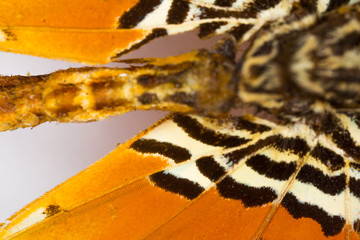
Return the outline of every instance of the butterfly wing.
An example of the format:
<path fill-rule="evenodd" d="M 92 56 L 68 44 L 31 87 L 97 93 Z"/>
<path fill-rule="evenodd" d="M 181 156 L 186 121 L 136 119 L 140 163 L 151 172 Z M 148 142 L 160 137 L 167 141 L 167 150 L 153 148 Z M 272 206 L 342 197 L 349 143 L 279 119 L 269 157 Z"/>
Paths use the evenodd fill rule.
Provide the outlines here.
<path fill-rule="evenodd" d="M 160 239 L 182 239 L 186 238 L 203 239 L 249 239 L 262 237 L 268 239 L 358 239 L 359 206 L 358 183 L 360 174 L 356 160 L 348 154 L 349 150 L 336 144 L 337 137 L 326 132 L 319 134 L 302 123 L 282 125 L 248 115 L 240 118 L 216 120 L 194 116 L 176 114 L 163 120 L 132 140 L 120 146 L 107 156 L 89 168 L 54 189 L 26 207 L 10 219 L 10 223 L 0 231 L 2 239 L 47 239 L 51 238 L 72 239 Z M 360 132 L 359 127 L 353 125 L 355 119 L 343 114 L 334 114 L 332 123 L 346 133 L 350 130 Z M 352 132 L 352 137 L 358 133 Z"/>
<path fill-rule="evenodd" d="M 0 3 L 0 50 L 29 54 L 44 57 L 76 61 L 86 63 L 106 63 L 116 59 L 121 55 L 138 48 L 149 41 L 158 37 L 180 33 L 200 27 L 199 36 L 204 37 L 228 32 L 234 36 L 240 41 L 244 41 L 250 38 L 266 22 L 280 19 L 290 13 L 294 3 L 287 1 L 269 1 L 250 3 L 243 1 L 237 1 L 233 4 L 226 4 L 222 1 L 217 2 L 176 0 L 131 0 L 109 1 L 93 0 L 84 2 L 79 0 L 71 1 L 66 0 L 36 1 L 20 1 L 11 0 Z"/>
<path fill-rule="evenodd" d="M 241 137 L 228 132 L 227 126 L 222 127 L 221 131 L 216 132 L 209 128 L 213 126 L 220 126 L 209 120 L 203 122 L 209 126 L 205 128 L 193 118 L 176 115 L 159 123 L 127 143 L 118 147 L 115 151 L 85 171 L 70 179 L 28 206 L 12 218 L 10 223 L 2 229 L 0 236 L 4 239 L 16 237 L 28 239 L 34 238 L 39 239 L 60 236 L 64 238 L 88 239 L 109 238 L 116 236 L 121 239 L 138 239 L 146 236 L 183 210 L 189 205 L 195 197 L 206 189 L 188 180 L 180 181 L 179 193 L 184 193 L 186 197 L 162 189 L 154 183 L 157 175 L 162 175 L 164 170 L 171 171 L 179 166 L 187 176 L 194 179 L 202 173 L 191 176 L 192 171 L 196 171 L 195 160 L 204 154 L 213 154 L 227 147 L 245 143 L 251 134 L 247 133 Z M 191 128 L 192 133 L 183 131 L 183 127 Z M 212 182 L 202 177 L 205 185 Z M 181 186 L 188 186 L 184 191 Z M 204 139 L 201 142 L 197 138 Z M 198 124 L 193 127 L 194 122 Z"/>

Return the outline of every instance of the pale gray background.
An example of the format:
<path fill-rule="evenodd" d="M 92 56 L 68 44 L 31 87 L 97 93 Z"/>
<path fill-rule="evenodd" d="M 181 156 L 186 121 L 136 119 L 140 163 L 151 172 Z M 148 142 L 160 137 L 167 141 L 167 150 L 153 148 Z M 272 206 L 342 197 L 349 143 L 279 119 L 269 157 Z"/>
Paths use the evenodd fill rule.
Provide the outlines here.
<path fill-rule="evenodd" d="M 118 143 L 122 143 L 161 118 L 166 113 L 153 111 L 151 112 L 133 112 L 104 121 L 82 124 L 72 123 L 74 124 L 46 123 L 32 129 L 21 129 L 10 132 L 0 132 L 0 222 L 4 222 L 5 219 L 28 203 L 40 196 L 57 185 L 85 168 L 112 150 Z M 15 54 L 0 52 L 0 74 L 7 75 L 21 74 L 25 75 L 29 73 L 32 75 L 49 73 L 56 70 L 82 66 L 81 65 L 46 59 Z M 175 55 L 179 53 L 200 47 L 211 47 L 215 40 L 200 41 L 193 32 L 178 36 L 156 40 L 127 57 L 144 57 Z"/>

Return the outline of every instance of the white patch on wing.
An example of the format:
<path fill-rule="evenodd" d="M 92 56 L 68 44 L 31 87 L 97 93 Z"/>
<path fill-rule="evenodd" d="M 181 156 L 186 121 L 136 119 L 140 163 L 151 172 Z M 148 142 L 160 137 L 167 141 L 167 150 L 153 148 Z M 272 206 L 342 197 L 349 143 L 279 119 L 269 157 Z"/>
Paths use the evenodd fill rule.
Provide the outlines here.
<path fill-rule="evenodd" d="M 233 165 L 229 163 L 228 158 L 225 157 L 221 154 L 216 154 L 218 155 L 214 155 L 213 157 L 216 162 L 226 170 L 227 170 Z"/>
<path fill-rule="evenodd" d="M 237 9 L 241 10 L 245 8 L 247 7 L 243 4 L 247 4 L 251 2 L 252 1 L 254 0 L 235 0 L 237 1 L 233 2 L 232 7 L 235 8 L 239 8 Z"/>
<path fill-rule="evenodd" d="M 205 144 L 192 138 L 185 132 L 176 124 L 173 121 L 169 120 L 156 127 L 149 133 L 142 138 L 145 139 L 153 139 L 162 142 L 167 142 L 177 146 L 182 147 L 186 149 L 191 153 L 192 157 L 191 159 L 196 159 L 200 156 L 204 156 L 207 153 L 218 151 L 224 149 L 221 147 L 216 147 Z"/>
<path fill-rule="evenodd" d="M 284 162 L 286 163 L 297 162 L 299 158 L 298 156 L 287 151 L 280 151 L 274 148 L 267 148 L 263 150 L 256 155 L 263 155 L 267 157 L 272 161 L 279 163 Z"/>
<path fill-rule="evenodd" d="M 41 207 L 37 210 L 31 213 L 30 215 L 20 222 L 13 227 L 11 228 L 9 228 L 8 233 L 9 236 L 13 234 L 21 231 L 43 220 L 46 218 L 46 214 L 44 214 L 44 213 L 46 209 L 42 207 Z"/>
<path fill-rule="evenodd" d="M 197 183 L 201 186 L 206 189 L 212 183 L 208 178 L 201 174 L 201 173 L 196 165 L 196 162 L 192 161 L 194 162 L 190 162 L 183 164 L 181 164 L 173 168 L 164 171 L 164 173 L 169 173 L 179 178 L 187 179 L 193 182 Z"/>
<path fill-rule="evenodd" d="M 167 25 L 166 21 L 167 19 L 167 15 L 173 1 L 171 0 L 164 0 L 155 10 L 148 14 L 146 16 L 135 28 L 139 28 L 143 29 L 150 28 L 163 27 Z"/>
<path fill-rule="evenodd" d="M 0 42 L 4 42 L 7 41 L 8 36 L 7 35 L 3 30 L 0 30 Z"/>
<path fill-rule="evenodd" d="M 355 169 L 350 167 L 349 174 L 348 172 L 349 177 L 352 177 L 356 179 L 356 180 L 360 180 L 360 171 L 359 171 Z"/>
<path fill-rule="evenodd" d="M 200 23 L 201 22 L 194 21 L 192 22 L 187 22 L 180 24 L 169 24 L 163 27 L 168 31 L 166 32 L 170 35 L 171 35 L 188 31 L 190 31 L 198 27 Z"/>
<path fill-rule="evenodd" d="M 281 193 L 287 181 L 281 181 L 269 178 L 258 173 L 249 167 L 245 165 L 243 165 L 237 169 L 232 173 L 229 175 L 237 182 L 243 184 L 245 184 L 251 187 L 259 188 L 263 187 L 267 187 L 275 191 L 277 195 L 278 194 Z"/>
<path fill-rule="evenodd" d="M 350 194 L 350 198 L 348 202 L 349 202 L 350 214 L 350 222 L 353 223 L 354 223 L 360 219 L 360 199 L 356 197 L 352 194 Z"/>
<path fill-rule="evenodd" d="M 307 203 L 318 207 L 326 211 L 330 215 L 334 216 L 336 215 L 345 218 L 345 204 L 346 200 L 345 195 L 345 191 L 344 191 L 337 195 L 333 196 L 325 193 L 320 190 L 311 184 L 303 183 L 299 181 L 295 181 L 289 190 L 290 194 L 291 193 L 295 196 L 300 203 Z"/>
<path fill-rule="evenodd" d="M 347 116 L 344 114 L 340 114 L 336 115 L 338 116 L 341 121 L 341 122 L 348 131 L 351 136 L 351 137 L 354 141 L 356 146 L 359 146 L 360 140 L 360 130 L 356 123 L 348 116 Z"/>

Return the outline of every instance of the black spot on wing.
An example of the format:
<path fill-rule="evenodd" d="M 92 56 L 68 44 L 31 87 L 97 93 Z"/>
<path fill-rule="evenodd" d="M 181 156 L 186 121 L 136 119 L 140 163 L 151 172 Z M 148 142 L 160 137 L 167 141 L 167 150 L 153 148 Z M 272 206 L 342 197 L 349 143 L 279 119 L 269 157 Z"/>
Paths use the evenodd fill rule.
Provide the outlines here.
<path fill-rule="evenodd" d="M 187 15 L 189 10 L 189 2 L 184 0 L 173 0 L 172 4 L 169 11 L 166 22 L 169 24 L 179 24 L 183 23 L 186 18 Z"/>
<path fill-rule="evenodd" d="M 267 156 L 261 155 L 255 155 L 246 161 L 246 165 L 248 166 L 257 172 L 262 175 L 264 175 L 269 178 L 272 178 L 278 180 L 288 180 L 293 173 L 295 173 L 296 167 L 296 162 L 287 163 L 285 162 L 277 162 L 273 161 L 269 158 Z"/>
<path fill-rule="evenodd" d="M 334 171 L 338 170 L 344 167 L 345 165 L 344 159 L 333 151 L 329 149 L 319 145 L 317 145 L 310 153 L 310 155 L 321 162 L 331 170 Z"/>
<path fill-rule="evenodd" d="M 360 200 L 360 180 L 356 179 L 352 177 L 350 177 L 349 184 L 349 186 L 350 192 Z"/>
<path fill-rule="evenodd" d="M 323 232 L 326 237 L 338 235 L 341 232 L 345 225 L 345 219 L 339 216 L 331 216 L 325 211 L 317 206 L 312 205 L 308 203 L 303 203 L 299 202 L 297 198 L 293 194 L 288 192 L 283 199 L 281 203 L 294 218 L 297 219 L 305 217 L 307 218 L 311 218 L 320 224 Z"/>
<path fill-rule="evenodd" d="M 208 157 L 203 157 L 196 160 L 196 165 L 201 173 L 212 181 L 214 182 L 218 180 L 223 176 L 226 174 L 226 170 L 215 161 L 213 157 L 207 156 Z"/>
<path fill-rule="evenodd" d="M 304 183 L 308 183 L 314 186 L 323 192 L 334 196 L 344 191 L 346 186 L 346 178 L 345 174 L 341 174 L 337 176 L 332 176 L 332 177 L 324 175 L 322 171 L 314 168 L 314 167 L 305 164 L 301 169 L 298 174 L 296 178 L 299 181 Z"/>
<path fill-rule="evenodd" d="M 123 55 L 139 48 L 143 45 L 149 42 L 154 39 L 159 37 L 166 36 L 167 34 L 167 30 L 162 28 L 155 28 L 151 33 L 146 36 L 143 40 L 131 46 L 130 48 L 120 52 L 115 55 L 112 59 L 116 59 Z"/>
<path fill-rule="evenodd" d="M 360 147 L 356 146 L 356 145 L 349 132 L 347 129 L 343 129 L 339 120 L 333 115 L 329 113 L 329 114 L 324 115 L 324 118 L 322 122 L 321 130 L 327 135 L 331 136 L 331 137 L 336 145 L 342 149 L 353 158 L 358 159 L 360 158 Z"/>
<path fill-rule="evenodd" d="M 213 22 L 200 24 L 199 33 L 199 37 L 202 38 L 209 36 L 215 33 L 215 31 L 221 27 L 222 26 L 227 24 L 228 23 L 224 21 L 221 21 L 217 22 Z"/>
<path fill-rule="evenodd" d="M 199 15 L 200 19 L 211 19 L 222 18 L 224 19 L 233 18 L 237 19 L 242 18 L 250 18 L 251 16 L 246 13 L 248 12 L 243 13 L 243 12 L 236 11 L 223 9 L 214 8 L 200 7 L 201 14 Z"/>
<path fill-rule="evenodd" d="M 64 211 L 59 207 L 61 206 L 57 205 L 51 204 L 52 205 L 48 205 L 43 213 L 44 214 L 46 215 L 46 218 L 48 218 L 56 214 L 62 212 L 60 211 Z"/>
<path fill-rule="evenodd" d="M 248 147 L 242 149 L 236 150 L 224 155 L 228 160 L 228 164 L 230 164 L 230 166 L 236 164 L 246 157 L 267 146 L 271 145 L 276 139 L 280 137 L 281 136 L 276 135 L 275 136 L 271 136 L 264 139 L 262 139 L 253 144 L 248 146 Z"/>
<path fill-rule="evenodd" d="M 236 0 L 216 0 L 214 4 L 218 6 L 225 7 L 231 7 L 234 2 L 236 2 Z"/>
<path fill-rule="evenodd" d="M 187 149 L 165 142 L 161 142 L 151 139 L 140 139 L 132 143 L 130 147 L 139 152 L 146 153 L 157 153 L 169 158 L 173 160 L 177 163 L 178 163 L 182 162 L 191 158 L 191 154 L 190 153 Z"/>
<path fill-rule="evenodd" d="M 195 198 L 201 194 L 205 189 L 198 184 L 191 181 L 187 179 L 179 178 L 169 173 L 163 171 L 154 174 L 149 177 L 150 180 L 157 186 L 167 191 L 179 194 L 191 200 Z"/>
<path fill-rule="evenodd" d="M 118 28 L 126 29 L 133 28 L 143 20 L 146 16 L 148 14 L 155 10 L 155 8 L 159 6 L 161 4 L 162 0 L 139 0 L 139 2 L 132 8 L 123 14 L 119 20 L 119 26 Z"/>
<path fill-rule="evenodd" d="M 300 157 L 303 157 L 310 149 L 306 141 L 298 137 L 292 138 L 285 138 L 280 136 L 278 137 L 277 137 L 272 145 L 280 151 L 288 151 L 297 155 Z"/>
<path fill-rule="evenodd" d="M 267 126 L 259 124 L 254 123 L 249 121 L 242 118 L 235 118 L 234 122 L 235 126 L 236 129 L 241 130 L 246 130 L 252 132 L 250 133 L 255 133 L 259 132 L 262 133 L 271 130 L 271 128 Z"/>
<path fill-rule="evenodd" d="M 187 133 L 191 137 L 206 144 L 214 146 L 219 146 L 227 148 L 234 147 L 247 143 L 250 140 L 238 137 L 215 132 L 215 131 L 204 127 L 196 120 L 188 116 L 177 114 L 173 117 L 173 121 Z"/>
<path fill-rule="evenodd" d="M 221 196 L 225 198 L 229 198 L 234 199 L 241 200 L 246 207 L 252 207 L 261 206 L 267 203 L 269 203 L 275 200 L 277 196 L 275 192 L 271 188 L 265 187 L 257 188 L 245 185 L 237 182 L 229 176 L 227 176 L 221 181 L 217 184 L 217 188 Z"/>
<path fill-rule="evenodd" d="M 250 2 L 249 2 L 246 7 L 241 13 L 244 15 L 254 18 L 256 18 L 258 13 L 262 12 L 261 11 L 269 9 L 277 5 L 281 0 L 254 0 Z"/>

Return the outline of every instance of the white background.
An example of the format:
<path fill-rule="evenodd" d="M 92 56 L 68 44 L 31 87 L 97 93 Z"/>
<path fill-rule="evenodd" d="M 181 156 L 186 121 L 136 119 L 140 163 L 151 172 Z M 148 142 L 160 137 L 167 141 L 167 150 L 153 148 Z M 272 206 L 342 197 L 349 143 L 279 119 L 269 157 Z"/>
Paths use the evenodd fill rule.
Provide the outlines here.
<path fill-rule="evenodd" d="M 122 143 L 161 118 L 167 113 L 151 111 L 149 112 L 132 112 L 100 122 L 63 124 L 59 123 L 46 123 L 31 129 L 20 129 L 10 132 L 0 132 L 0 222 L 4 222 L 6 218 L 21 208 L 68 178 L 82 170 L 115 148 L 117 143 Z M 65 69 L 71 67 L 78 67 L 82 65 L 16 54 L 0 52 L 0 74 L 7 75 L 13 75 L 17 74 L 26 75 L 46 74 L 59 69 Z M 193 32 L 178 36 L 162 38 L 154 41 L 137 51 L 127 56 L 128 58 L 176 55 L 182 52 L 200 47 L 211 47 L 215 40 L 200 41 Z"/>

